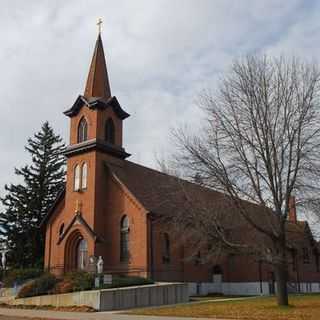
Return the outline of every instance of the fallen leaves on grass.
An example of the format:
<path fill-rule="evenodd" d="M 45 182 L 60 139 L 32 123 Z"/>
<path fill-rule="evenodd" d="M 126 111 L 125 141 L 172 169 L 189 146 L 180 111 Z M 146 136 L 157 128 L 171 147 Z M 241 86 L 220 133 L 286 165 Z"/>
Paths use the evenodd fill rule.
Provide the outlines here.
<path fill-rule="evenodd" d="M 214 318 L 250 320 L 320 320 L 320 295 L 299 295 L 290 297 L 290 306 L 286 307 L 278 307 L 274 297 L 257 298 L 245 300 L 229 301 L 203 302 L 166 307 L 135 310 L 131 313 L 142 315 L 167 316 L 195 317 Z"/>
<path fill-rule="evenodd" d="M 0 308 L 19 309 L 23 309 L 42 310 L 63 311 L 70 312 L 95 312 L 97 311 L 93 308 L 88 306 L 68 306 L 62 307 L 64 306 L 57 307 L 50 305 L 45 306 L 29 305 L 13 305 L 4 303 L 0 303 Z"/>

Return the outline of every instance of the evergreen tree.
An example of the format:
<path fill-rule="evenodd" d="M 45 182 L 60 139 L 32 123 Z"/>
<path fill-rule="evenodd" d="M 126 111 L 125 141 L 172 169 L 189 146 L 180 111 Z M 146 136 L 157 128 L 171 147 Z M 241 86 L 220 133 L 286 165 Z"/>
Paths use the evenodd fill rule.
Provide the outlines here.
<path fill-rule="evenodd" d="M 15 170 L 15 174 L 22 178 L 23 182 L 4 186 L 7 193 L 5 197 L 1 199 L 4 209 L 0 216 L 0 222 L 1 226 L 0 233 L 6 238 L 10 252 L 9 257 L 12 264 L 20 267 L 39 266 L 43 264 L 44 246 L 44 230 L 39 229 L 39 225 L 46 214 L 54 202 L 58 194 L 63 187 L 65 175 L 65 161 L 62 152 L 65 146 L 62 142 L 62 138 L 54 132 L 47 121 L 42 126 L 40 131 L 33 136 L 33 138 L 29 138 L 25 149 L 31 156 L 31 164 Z"/>

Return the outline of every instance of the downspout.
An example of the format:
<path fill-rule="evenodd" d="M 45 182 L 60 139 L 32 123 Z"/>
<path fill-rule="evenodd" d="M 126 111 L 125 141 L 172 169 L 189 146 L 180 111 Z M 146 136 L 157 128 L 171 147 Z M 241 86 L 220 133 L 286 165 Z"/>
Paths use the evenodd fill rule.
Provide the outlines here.
<path fill-rule="evenodd" d="M 298 287 L 298 291 L 300 294 L 301 290 L 300 285 L 300 281 L 299 266 L 299 259 L 295 260 L 297 261 L 296 266 L 296 274 Z"/>
<path fill-rule="evenodd" d="M 153 245 L 154 247 L 153 234 L 153 226 L 152 217 L 150 213 L 148 215 L 149 218 L 150 234 L 150 268 L 151 279 L 154 280 L 154 250 Z"/>
<path fill-rule="evenodd" d="M 52 224 L 50 224 L 49 237 L 49 250 L 48 265 L 48 270 L 50 273 L 51 263 L 51 254 L 52 238 Z"/>
<path fill-rule="evenodd" d="M 260 289 L 260 293 L 262 296 L 263 292 L 262 277 L 262 262 L 263 261 L 259 260 L 258 265 L 259 271 L 259 275 Z"/>

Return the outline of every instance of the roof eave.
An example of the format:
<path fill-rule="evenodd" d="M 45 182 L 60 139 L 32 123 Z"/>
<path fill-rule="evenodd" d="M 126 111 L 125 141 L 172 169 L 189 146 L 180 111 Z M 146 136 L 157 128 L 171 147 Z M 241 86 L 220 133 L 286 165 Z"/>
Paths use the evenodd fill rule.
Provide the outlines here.
<path fill-rule="evenodd" d="M 77 115 L 83 105 L 85 105 L 89 108 L 95 110 L 93 109 L 99 108 L 104 109 L 108 107 L 112 107 L 117 116 L 122 120 L 123 120 L 129 117 L 130 115 L 122 109 L 116 97 L 114 96 L 107 100 L 103 98 L 99 97 L 94 97 L 89 100 L 84 97 L 85 96 L 79 95 L 72 107 L 67 110 L 63 112 L 66 116 L 71 117 Z"/>

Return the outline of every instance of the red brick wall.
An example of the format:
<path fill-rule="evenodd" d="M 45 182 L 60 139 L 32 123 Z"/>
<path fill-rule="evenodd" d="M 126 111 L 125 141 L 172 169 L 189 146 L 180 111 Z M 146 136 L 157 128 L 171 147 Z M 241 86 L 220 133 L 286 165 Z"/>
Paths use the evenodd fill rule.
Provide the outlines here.
<path fill-rule="evenodd" d="M 95 110 L 83 107 L 77 115 L 72 117 L 70 121 L 70 145 L 77 144 L 77 133 L 79 123 L 83 116 L 86 120 L 88 125 L 88 140 L 97 138 L 103 140 L 105 133 L 105 124 L 107 119 L 112 118 L 115 126 L 115 144 L 118 146 L 122 146 L 122 120 L 117 117 L 113 111 L 111 107 L 104 110 Z"/>
<path fill-rule="evenodd" d="M 206 264 L 197 264 L 190 257 L 192 253 L 190 248 L 183 246 L 172 230 L 158 223 L 152 222 L 149 215 L 139 202 L 125 186 L 108 172 L 106 163 L 112 163 L 122 167 L 124 161 L 98 151 L 91 151 L 69 157 L 67 163 L 67 178 L 65 199 L 58 205 L 47 225 L 46 240 L 45 267 L 60 271 L 65 262 L 65 248 L 69 235 L 75 230 L 79 230 L 88 242 L 88 255 L 103 256 L 106 270 L 146 276 L 153 276 L 156 280 L 171 281 L 211 282 L 213 266 L 219 265 L 223 272 L 223 281 L 233 282 L 268 281 L 272 278 L 272 267 L 264 263 L 260 265 L 254 258 L 243 256 L 221 256 Z M 104 110 L 91 110 L 85 107 L 81 109 L 79 113 L 71 119 L 70 138 L 71 145 L 77 143 L 77 130 L 80 119 L 84 116 L 88 124 L 88 139 L 98 138 L 103 139 L 105 121 L 110 117 L 114 120 L 116 131 L 116 144 L 122 147 L 122 121 L 118 119 L 111 108 Z M 316 271 L 315 259 L 310 248 L 311 264 L 302 264 L 301 251 L 297 271 L 292 271 L 292 266 L 289 267 L 290 279 L 298 279 L 302 281 L 320 281 L 320 273 Z M 80 224 L 74 225 L 63 241 L 59 244 L 59 230 L 62 223 L 67 227 L 75 215 L 77 201 L 81 202 L 81 213 L 83 218 L 97 235 L 100 241 L 96 243 L 88 231 Z M 125 263 L 120 262 L 120 222 L 124 214 L 128 215 L 130 226 L 129 236 L 130 260 Z M 82 165 L 85 161 L 88 166 L 88 178 L 87 189 L 82 192 L 74 192 L 74 169 L 77 163 Z M 163 259 L 164 247 L 164 232 L 168 232 L 170 239 L 170 263 L 164 263 Z M 304 244 L 310 247 L 310 241 Z M 202 250 L 201 255 L 207 254 Z"/>
<path fill-rule="evenodd" d="M 147 274 L 147 214 L 145 210 L 134 197 L 126 187 L 108 172 L 105 165 L 105 162 L 111 161 L 110 157 L 101 153 L 97 153 L 97 175 L 100 178 L 96 181 L 97 185 L 95 215 L 96 223 L 95 228 L 99 234 L 103 234 L 106 244 L 98 244 L 96 248 L 96 255 L 103 255 L 108 269 L 118 271 L 116 270 L 132 273 L 136 272 L 145 275 Z M 120 262 L 120 223 L 123 215 L 127 215 L 129 219 L 129 240 L 130 258 L 128 262 Z M 118 165 L 121 165 L 121 160 L 118 160 Z"/>
<path fill-rule="evenodd" d="M 78 229 L 88 242 L 88 255 L 103 256 L 105 269 L 113 271 L 148 276 L 148 267 L 147 214 L 138 202 L 123 185 L 108 173 L 105 163 L 107 162 L 122 165 L 122 160 L 100 152 L 91 151 L 69 157 L 67 161 L 67 178 L 65 200 L 58 207 L 47 225 L 45 263 L 45 267 L 60 271 L 65 262 L 65 246 L 72 231 Z M 100 138 L 104 140 L 104 131 L 105 121 L 111 117 L 115 125 L 115 137 L 117 146 L 122 146 L 122 121 L 117 118 L 111 108 L 104 110 L 93 110 L 83 107 L 77 115 L 71 118 L 70 139 L 70 144 L 76 144 L 78 125 L 82 117 L 86 118 L 88 126 L 88 139 Z M 77 201 L 81 201 L 81 215 L 91 228 L 98 236 L 100 241 L 96 242 L 84 227 L 78 224 L 72 227 L 63 241 L 59 244 L 59 230 L 62 223 L 67 227 L 75 215 Z M 124 214 L 128 215 L 130 226 L 129 236 L 130 258 L 128 262 L 120 262 L 120 221 Z M 88 165 L 87 190 L 79 192 L 74 191 L 74 169 L 77 164 L 82 165 L 85 161 Z"/>
<path fill-rule="evenodd" d="M 156 223 L 153 226 L 153 245 L 154 257 L 153 262 L 154 278 L 160 281 L 172 281 L 203 282 L 211 282 L 213 273 L 212 270 L 215 265 L 219 265 L 223 271 L 222 279 L 226 282 L 248 282 L 271 281 L 273 277 L 273 268 L 269 263 L 260 263 L 253 257 L 242 255 L 227 256 L 223 255 L 217 257 L 210 262 L 197 264 L 190 258 L 194 253 L 193 249 L 186 247 L 179 243 L 179 239 L 175 238 L 172 230 L 168 231 L 168 228 Z M 297 267 L 297 271 L 292 271 L 292 264 L 289 265 L 289 281 L 312 282 L 320 282 L 320 272 L 316 271 L 315 255 L 313 255 L 309 264 L 304 264 L 302 260 L 302 253 L 300 248 L 299 262 Z M 169 232 L 171 244 L 171 260 L 169 264 L 163 263 L 162 256 L 164 243 L 163 232 Z M 311 255 L 312 251 L 310 242 L 306 241 L 304 245 L 308 247 Z M 202 258 L 207 253 L 203 249 L 201 252 Z M 290 254 L 288 253 L 289 262 L 290 260 Z"/>

